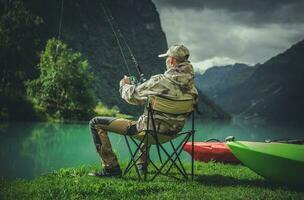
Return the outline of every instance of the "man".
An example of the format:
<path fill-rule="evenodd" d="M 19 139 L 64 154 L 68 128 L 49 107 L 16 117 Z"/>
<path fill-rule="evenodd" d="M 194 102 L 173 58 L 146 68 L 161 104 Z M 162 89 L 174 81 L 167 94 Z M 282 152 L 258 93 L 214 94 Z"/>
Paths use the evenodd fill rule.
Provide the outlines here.
<path fill-rule="evenodd" d="M 164 74 L 159 74 L 151 77 L 150 79 L 143 83 L 138 85 L 132 84 L 129 77 L 125 76 L 120 82 L 120 94 L 123 99 L 130 104 L 141 105 L 145 104 L 149 95 L 160 95 L 169 98 L 178 100 L 189 99 L 193 99 L 197 100 L 198 94 L 194 84 L 194 73 L 193 68 L 188 59 L 190 54 L 188 49 L 182 45 L 172 45 L 166 53 L 158 56 L 166 58 L 166 63 L 167 69 Z M 137 121 L 133 121 L 125 119 L 121 119 L 110 117 L 96 117 L 91 120 L 89 124 L 95 145 L 96 149 L 102 160 L 104 167 L 102 171 L 98 173 L 91 173 L 88 175 L 110 177 L 121 176 L 122 173 L 116 156 L 113 151 L 111 145 L 108 135 L 108 131 L 124 135 L 136 136 L 147 127 L 147 113 L 144 112 Z M 184 115 L 174 115 L 164 114 L 157 117 L 156 122 L 157 131 L 160 133 L 173 138 L 183 127 L 188 116 Z M 143 154 L 137 163 L 138 170 L 145 170 L 143 164 L 145 160 L 145 154 Z"/>

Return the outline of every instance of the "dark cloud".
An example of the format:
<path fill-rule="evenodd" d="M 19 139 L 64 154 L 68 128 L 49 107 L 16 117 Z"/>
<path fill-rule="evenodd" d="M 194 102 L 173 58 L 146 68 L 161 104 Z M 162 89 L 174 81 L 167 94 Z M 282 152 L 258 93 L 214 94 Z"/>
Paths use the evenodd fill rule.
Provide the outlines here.
<path fill-rule="evenodd" d="M 177 43 L 185 44 L 190 50 L 191 54 L 190 58 L 196 68 L 204 69 L 215 64 L 231 64 L 231 62 L 242 62 L 251 64 L 262 63 L 274 56 L 284 51 L 292 45 L 299 41 L 304 39 L 304 0 L 300 1 L 292 0 L 252 0 L 252 2 L 243 0 L 153 0 L 160 14 L 161 22 L 167 37 L 169 45 Z"/>
<path fill-rule="evenodd" d="M 247 23 L 255 23 L 259 24 L 268 23 L 300 23 L 304 22 L 304 0 L 243 0 L 152 0 L 157 4 L 160 9 L 164 8 L 189 9 L 198 11 L 206 9 L 217 10 L 224 10 L 228 12 L 234 13 L 234 18 Z"/>

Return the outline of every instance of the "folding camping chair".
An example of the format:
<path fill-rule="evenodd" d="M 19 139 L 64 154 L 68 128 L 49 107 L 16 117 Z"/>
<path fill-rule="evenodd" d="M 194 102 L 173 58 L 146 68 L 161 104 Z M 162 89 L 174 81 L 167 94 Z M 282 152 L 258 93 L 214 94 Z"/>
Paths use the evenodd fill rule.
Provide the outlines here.
<path fill-rule="evenodd" d="M 152 95 L 148 97 L 148 99 L 145 108 L 145 112 L 147 115 L 147 126 L 145 130 L 131 137 L 126 135 L 125 138 L 131 158 L 124 172 L 125 176 L 134 166 L 138 177 L 141 181 L 144 174 L 143 180 L 147 180 L 148 167 L 148 162 L 157 170 L 150 180 L 152 180 L 161 174 L 161 175 L 170 176 L 169 173 L 173 165 L 178 170 L 178 174 L 182 175 L 185 179 L 188 179 L 188 174 L 179 156 L 180 156 L 184 145 L 191 137 L 192 141 L 191 178 L 193 181 L 194 173 L 194 167 L 193 152 L 194 148 L 193 144 L 194 140 L 194 99 L 184 100 L 174 100 L 158 96 Z M 155 122 L 158 114 L 162 114 L 177 115 L 175 116 L 181 115 L 192 116 L 191 130 L 174 134 L 174 136 L 169 136 L 163 133 L 157 132 L 156 126 Z M 156 145 L 156 147 L 160 164 L 153 162 L 148 153 L 150 145 Z M 145 161 L 144 166 L 146 169 L 142 175 L 138 169 L 136 163 L 144 152 L 145 154 Z M 171 152 L 164 148 L 163 144 L 169 142 L 173 151 Z M 175 146 L 172 141 L 179 137 L 184 138 Z M 132 140 L 136 147 L 133 152 L 128 137 Z M 162 159 L 161 152 L 165 155 L 165 160 Z M 141 149 L 143 144 L 145 144 L 145 148 Z M 137 153 L 141 150 L 140 154 Z M 179 178 L 174 176 L 172 177 Z"/>

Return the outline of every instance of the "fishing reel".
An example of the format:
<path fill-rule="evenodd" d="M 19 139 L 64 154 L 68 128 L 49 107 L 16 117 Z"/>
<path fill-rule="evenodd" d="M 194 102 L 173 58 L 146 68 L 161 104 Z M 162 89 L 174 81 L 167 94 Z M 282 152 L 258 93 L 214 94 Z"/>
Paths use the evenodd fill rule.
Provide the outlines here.
<path fill-rule="evenodd" d="M 146 81 L 146 80 L 142 75 L 139 80 L 136 76 L 129 76 L 130 83 L 134 85 L 142 83 Z"/>
<path fill-rule="evenodd" d="M 133 85 L 138 84 L 139 83 L 138 79 L 134 76 L 129 76 L 130 83 Z"/>

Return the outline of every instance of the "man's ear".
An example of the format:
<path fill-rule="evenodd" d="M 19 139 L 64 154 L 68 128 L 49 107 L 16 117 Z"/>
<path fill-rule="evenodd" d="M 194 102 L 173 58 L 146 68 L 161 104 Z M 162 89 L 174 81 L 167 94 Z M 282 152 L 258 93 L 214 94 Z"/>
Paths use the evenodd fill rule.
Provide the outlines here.
<path fill-rule="evenodd" d="M 177 60 L 173 57 L 171 57 L 170 64 L 175 64 Z"/>

